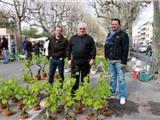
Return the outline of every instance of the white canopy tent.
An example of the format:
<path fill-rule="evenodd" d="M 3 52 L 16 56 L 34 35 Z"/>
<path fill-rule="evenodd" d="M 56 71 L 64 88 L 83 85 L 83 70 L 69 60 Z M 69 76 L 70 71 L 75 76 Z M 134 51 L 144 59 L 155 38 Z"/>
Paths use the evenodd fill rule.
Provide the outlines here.
<path fill-rule="evenodd" d="M 31 38 L 32 43 L 33 42 L 35 42 L 38 41 L 36 42 L 41 41 L 47 41 L 45 40 L 49 38 L 46 37 L 43 37 L 39 38 Z"/>

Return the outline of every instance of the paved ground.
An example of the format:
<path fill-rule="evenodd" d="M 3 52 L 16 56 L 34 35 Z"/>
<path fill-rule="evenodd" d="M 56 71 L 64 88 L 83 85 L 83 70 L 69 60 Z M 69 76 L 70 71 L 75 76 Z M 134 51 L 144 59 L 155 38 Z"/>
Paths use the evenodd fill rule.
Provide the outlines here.
<path fill-rule="evenodd" d="M 113 115 L 111 117 L 105 118 L 103 116 L 99 116 L 104 120 L 160 120 L 160 93 L 159 95 L 160 89 L 160 82 L 158 81 L 152 80 L 147 82 L 143 82 L 138 80 L 134 80 L 132 77 L 130 72 L 128 72 L 126 76 L 127 82 L 127 102 L 125 105 L 121 105 L 119 104 L 119 100 L 113 100 L 109 101 L 109 106 L 112 110 L 113 111 Z M 9 78 L 13 76 L 13 75 L 19 77 L 21 76 L 22 64 L 24 62 L 20 61 L 12 62 L 6 65 L 3 64 L 1 60 L 0 62 L 0 76 L 2 76 L 6 78 Z M 18 116 L 19 112 L 17 110 L 17 113 L 13 116 L 8 118 L 3 116 L 0 110 L 0 120 L 18 120 Z M 84 113 L 81 115 L 77 116 L 77 120 L 85 120 L 86 118 L 86 114 Z M 99 77 L 100 76 L 96 74 L 92 74 L 92 83 L 96 82 L 96 81 Z M 62 120 L 61 116 L 59 120 Z M 130 63 L 129 63 L 130 65 L 132 64 Z"/>

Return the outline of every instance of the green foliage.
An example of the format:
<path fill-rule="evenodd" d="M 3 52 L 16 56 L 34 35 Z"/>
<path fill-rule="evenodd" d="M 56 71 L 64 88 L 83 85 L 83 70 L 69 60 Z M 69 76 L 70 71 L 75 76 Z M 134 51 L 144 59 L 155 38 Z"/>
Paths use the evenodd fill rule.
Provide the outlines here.
<path fill-rule="evenodd" d="M 107 76 L 103 75 L 100 78 L 99 82 L 98 80 L 97 86 L 93 87 L 95 88 L 91 87 L 90 86 L 88 80 L 89 80 L 88 77 L 85 77 L 84 82 L 80 85 L 78 90 L 76 90 L 74 99 L 76 100 L 74 101 L 82 102 L 82 103 L 84 106 L 93 107 L 95 111 L 96 111 L 102 108 L 104 104 L 106 101 L 106 100 L 110 94 L 110 90 L 111 88 L 108 83 L 109 81 Z"/>
<path fill-rule="evenodd" d="M 74 99 L 77 101 L 81 102 L 82 100 L 82 104 L 86 106 L 90 106 L 92 104 L 92 100 L 90 96 L 91 92 L 91 89 L 89 83 L 89 77 L 88 76 L 84 78 L 84 82 L 80 84 L 79 88 L 75 91 L 75 95 Z"/>
<path fill-rule="evenodd" d="M 32 58 L 33 62 L 33 64 L 40 64 L 42 62 L 42 58 L 35 55 L 32 55 L 33 60 Z"/>
<path fill-rule="evenodd" d="M 26 93 L 25 88 L 24 86 L 16 86 L 18 87 L 14 90 L 16 91 L 15 97 L 19 99 L 19 100 L 23 100 L 24 93 Z"/>
<path fill-rule="evenodd" d="M 7 17 L 5 18 L 0 18 L 0 28 L 9 28 L 13 29 L 16 28 L 16 22 L 12 19 Z"/>
<path fill-rule="evenodd" d="M 42 59 L 41 58 L 35 55 L 32 56 L 33 60 L 32 58 L 33 62 L 33 64 L 36 64 L 39 68 L 37 74 L 40 74 L 41 73 L 42 65 L 41 67 Z"/>
<path fill-rule="evenodd" d="M 75 102 L 72 96 L 71 92 L 72 88 L 75 83 L 76 79 L 75 81 L 75 78 L 66 78 L 68 79 L 64 80 L 64 82 L 62 90 L 63 90 L 62 93 L 60 100 L 61 98 L 62 102 L 62 105 L 63 103 L 64 107 L 66 110 L 73 106 L 75 103 Z"/>
<path fill-rule="evenodd" d="M 36 38 L 40 35 L 38 35 L 38 31 L 37 28 L 36 28 L 30 27 L 32 28 L 27 28 L 23 30 L 22 31 L 22 35 L 34 38 Z"/>
<path fill-rule="evenodd" d="M 30 87 L 30 93 L 33 97 L 37 97 L 40 93 L 40 92 L 43 88 L 43 84 L 40 82 L 34 82 Z"/>
<path fill-rule="evenodd" d="M 27 60 L 25 61 L 24 62 L 24 69 L 22 71 L 23 76 L 22 79 L 23 80 L 26 82 L 33 83 L 34 82 L 33 75 L 31 68 L 33 64 L 33 61 L 31 60 Z"/>
<path fill-rule="evenodd" d="M 24 67 L 29 68 L 33 65 L 33 64 L 32 60 L 26 60 L 24 63 Z"/>
<path fill-rule="evenodd" d="M 49 83 L 44 86 L 47 86 L 48 89 L 45 91 L 45 95 L 47 96 L 47 102 L 45 104 L 45 108 L 46 108 L 51 111 L 54 112 L 57 110 L 58 104 L 59 104 L 61 100 L 60 101 L 60 96 L 62 93 L 61 94 L 62 90 L 61 88 L 62 84 L 62 83 L 57 80 L 57 81 L 54 82 L 53 86 L 49 84 Z"/>
<path fill-rule="evenodd" d="M 39 95 L 41 90 L 43 86 L 42 84 L 38 82 L 35 82 L 31 85 L 26 87 L 24 93 L 23 98 L 23 102 L 27 108 L 32 108 L 34 104 L 35 106 L 38 102 L 39 104 L 40 99 L 39 101 Z"/>
<path fill-rule="evenodd" d="M 12 78 L 8 80 L 7 79 L 6 85 L 8 85 L 11 93 L 11 97 L 19 99 L 17 98 L 20 97 L 19 93 L 23 91 L 21 91 L 21 87 L 22 86 L 18 85 L 17 80 L 17 78 Z"/>
<path fill-rule="evenodd" d="M 91 95 L 93 99 L 91 100 L 93 100 L 93 104 L 92 104 L 95 110 L 97 111 L 97 110 L 102 108 L 104 103 L 105 103 L 107 98 L 108 98 L 109 95 L 110 97 L 110 90 L 111 88 L 108 83 L 109 83 L 109 80 L 107 76 L 104 75 L 99 78 L 103 78 L 98 81 L 98 85 L 97 88 L 93 88 L 92 91 L 92 95 Z"/>
<path fill-rule="evenodd" d="M 101 62 L 103 66 L 102 65 L 103 69 L 102 67 L 104 73 L 105 72 L 108 70 L 108 63 L 106 59 L 102 56 L 97 56 L 94 62 L 94 67 L 95 65 L 96 69 Z"/>
<path fill-rule="evenodd" d="M 49 61 L 48 60 L 46 56 L 42 56 L 41 60 L 42 59 L 43 66 L 42 67 L 42 72 L 45 72 L 45 68 Z"/>
<path fill-rule="evenodd" d="M 9 106 L 8 102 L 10 98 L 12 95 L 12 90 L 10 85 L 15 81 L 9 80 L 5 80 L 5 78 L 3 82 L 3 79 L 1 84 L 3 85 L 0 87 L 0 99 L 2 104 L 7 104 L 7 105 L 9 109 Z"/>

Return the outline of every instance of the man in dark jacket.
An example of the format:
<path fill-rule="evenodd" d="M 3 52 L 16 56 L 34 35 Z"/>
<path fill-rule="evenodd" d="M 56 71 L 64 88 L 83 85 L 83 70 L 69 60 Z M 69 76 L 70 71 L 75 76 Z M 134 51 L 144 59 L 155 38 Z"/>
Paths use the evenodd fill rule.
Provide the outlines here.
<path fill-rule="evenodd" d="M 27 53 L 27 57 L 26 55 L 27 59 L 30 59 L 31 61 L 32 57 L 33 47 L 31 40 L 31 38 L 28 38 L 26 44 L 26 48 L 25 49 Z"/>
<path fill-rule="evenodd" d="M 93 64 L 96 54 L 96 50 L 95 43 L 92 37 L 87 34 L 86 33 L 86 24 L 82 22 L 78 24 L 77 29 L 77 34 L 72 36 L 69 42 L 67 49 L 68 64 L 72 65 L 71 66 L 71 75 L 76 78 L 76 82 L 74 86 L 73 87 L 72 92 L 73 94 L 75 90 L 78 89 L 80 82 L 82 82 L 83 82 L 83 78 L 89 74 L 91 65 Z M 81 81 L 80 81 L 80 77 L 81 77 Z M 77 74 L 78 73 L 80 74 Z"/>
<path fill-rule="evenodd" d="M 8 59 L 9 56 L 8 45 L 8 41 L 5 37 L 4 35 L 2 38 L 2 52 L 4 59 L 3 63 L 6 64 L 10 63 L 9 62 L 9 59 L 8 61 L 9 58 Z"/>
<path fill-rule="evenodd" d="M 112 19 L 111 22 L 112 29 L 111 33 L 108 34 L 105 44 L 105 58 L 108 60 L 110 73 L 110 84 L 112 88 L 111 93 L 111 97 L 114 98 L 116 97 L 116 93 L 117 81 L 118 79 L 119 85 L 119 90 L 120 104 L 125 104 L 126 100 L 126 88 L 125 73 L 125 69 L 127 62 L 128 53 L 129 47 L 129 38 L 126 32 L 120 28 L 120 20 L 115 18 L 116 19 Z"/>
<path fill-rule="evenodd" d="M 63 38 L 62 32 L 62 28 L 60 26 L 56 26 L 55 31 L 55 36 L 53 38 L 49 38 L 48 52 L 50 60 L 49 76 L 49 81 L 48 79 L 49 83 L 53 84 L 51 83 L 55 82 L 53 81 L 54 75 L 56 71 L 58 65 L 59 76 L 60 74 L 61 81 L 63 84 L 64 76 L 64 59 L 66 56 L 66 50 L 68 42 L 66 38 L 64 36 Z"/>

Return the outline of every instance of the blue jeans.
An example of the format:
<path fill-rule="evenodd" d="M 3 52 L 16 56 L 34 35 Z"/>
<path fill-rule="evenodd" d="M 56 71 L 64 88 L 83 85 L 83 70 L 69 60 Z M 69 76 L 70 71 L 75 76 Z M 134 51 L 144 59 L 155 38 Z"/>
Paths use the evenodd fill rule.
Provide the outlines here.
<path fill-rule="evenodd" d="M 49 75 L 49 79 L 48 82 L 52 84 L 54 81 L 53 79 L 56 71 L 58 65 L 59 76 L 60 74 L 61 81 L 63 84 L 64 76 L 64 59 L 60 60 L 61 59 L 50 59 Z"/>
<path fill-rule="evenodd" d="M 121 61 L 119 60 L 115 62 L 113 62 L 109 61 L 108 64 L 109 62 L 110 77 L 110 86 L 112 87 L 111 91 L 111 95 L 114 96 L 116 96 L 117 80 L 118 80 L 119 84 L 119 97 L 126 97 L 126 88 L 125 73 L 125 68 L 121 68 Z"/>
<path fill-rule="evenodd" d="M 9 62 L 9 54 L 8 50 L 3 50 L 3 55 L 4 59 L 3 63 L 6 64 Z"/>

